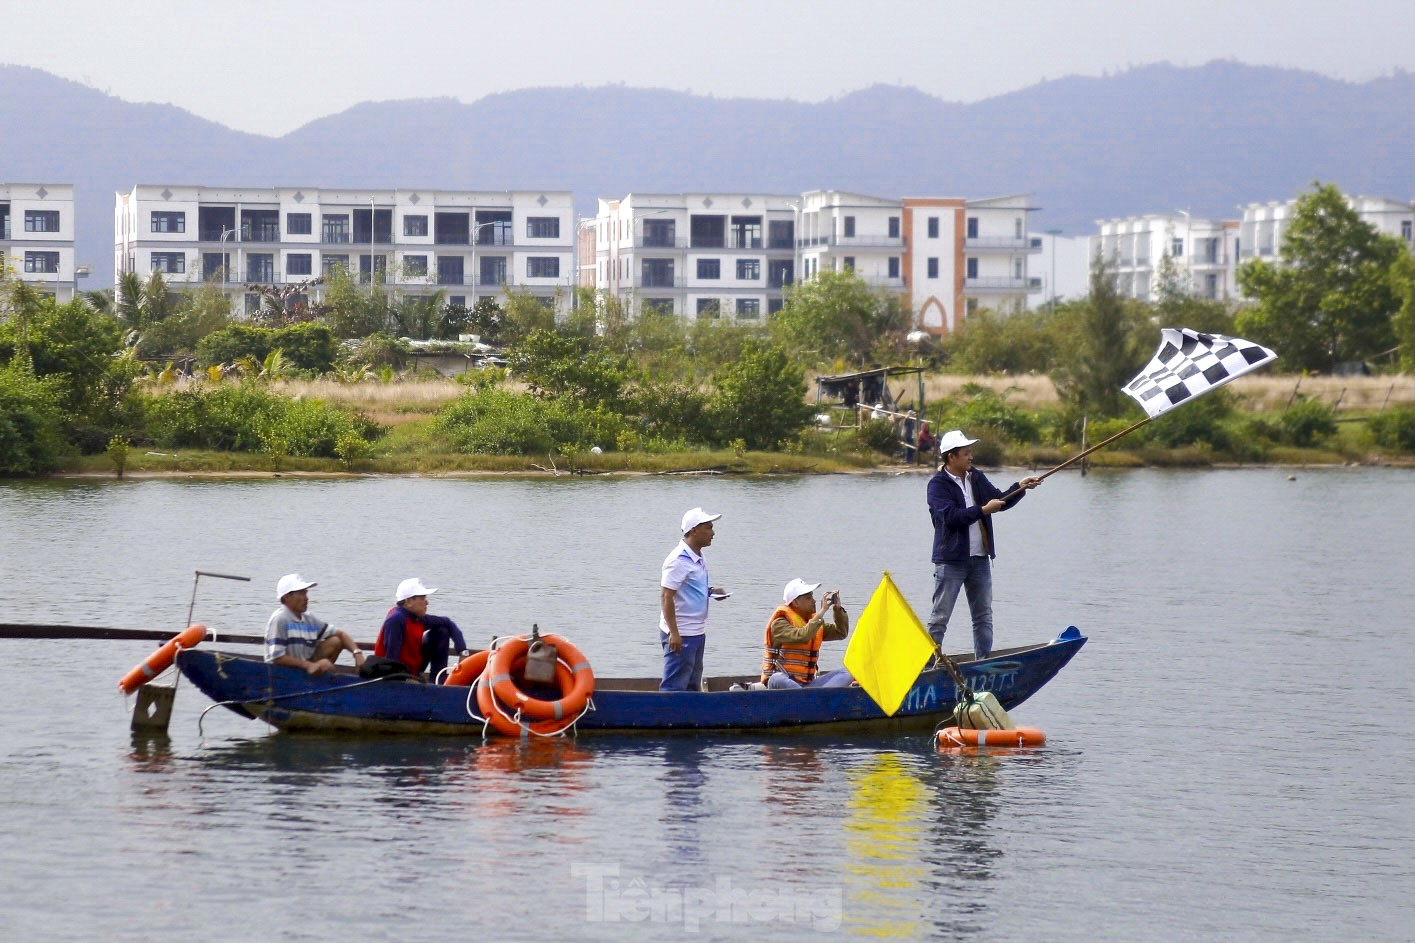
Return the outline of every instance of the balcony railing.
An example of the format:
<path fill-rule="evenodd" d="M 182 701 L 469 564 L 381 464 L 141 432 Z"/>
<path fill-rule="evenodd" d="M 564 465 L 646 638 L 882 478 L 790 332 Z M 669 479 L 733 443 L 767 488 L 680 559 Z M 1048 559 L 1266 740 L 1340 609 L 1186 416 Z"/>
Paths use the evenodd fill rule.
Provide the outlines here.
<path fill-rule="evenodd" d="M 964 246 L 969 249 L 986 250 L 1023 251 L 1042 251 L 1041 238 L 1021 237 L 966 237 Z"/>
<path fill-rule="evenodd" d="M 965 278 L 965 289 L 971 289 L 983 291 L 1003 291 L 1007 292 L 1038 291 L 1042 289 L 1042 279 L 1037 277 L 987 276 Z"/>
<path fill-rule="evenodd" d="M 685 249 L 689 247 L 688 240 L 683 238 L 640 236 L 634 242 L 635 248 L 668 249 Z"/>
<path fill-rule="evenodd" d="M 11 233 L 11 220 L 7 216 L 0 224 L 0 239 L 9 240 L 12 238 Z"/>
<path fill-rule="evenodd" d="M 634 278 L 634 287 L 639 288 L 659 289 L 684 288 L 686 284 L 686 276 L 680 275 L 671 278 L 659 277 L 645 277 L 641 275 Z"/>

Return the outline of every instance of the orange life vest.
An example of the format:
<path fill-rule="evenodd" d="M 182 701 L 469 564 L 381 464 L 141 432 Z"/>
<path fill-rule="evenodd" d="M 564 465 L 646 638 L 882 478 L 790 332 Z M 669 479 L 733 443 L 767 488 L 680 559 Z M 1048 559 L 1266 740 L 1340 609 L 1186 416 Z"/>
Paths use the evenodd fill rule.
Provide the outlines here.
<path fill-rule="evenodd" d="M 809 684 L 817 674 L 819 652 L 823 641 L 824 624 L 807 643 L 773 646 L 771 627 L 773 622 L 784 616 L 797 628 L 804 626 L 808 621 L 789 605 L 783 605 L 775 609 L 766 623 L 761 683 L 766 683 L 771 674 L 784 670 L 794 680 L 803 685 Z"/>

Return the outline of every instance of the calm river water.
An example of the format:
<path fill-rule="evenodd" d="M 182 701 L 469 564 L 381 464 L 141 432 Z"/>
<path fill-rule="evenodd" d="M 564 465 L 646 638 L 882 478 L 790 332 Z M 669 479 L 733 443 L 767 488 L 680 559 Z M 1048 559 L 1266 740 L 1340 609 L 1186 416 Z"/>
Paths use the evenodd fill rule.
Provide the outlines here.
<path fill-rule="evenodd" d="M 1376 469 L 1252 470 L 1057 475 L 998 521 L 997 644 L 1044 641 L 1074 623 L 1091 638 L 1076 660 L 1015 716 L 1048 732 L 1047 747 L 1013 755 L 941 756 L 925 736 L 887 739 L 692 737 L 518 743 L 282 737 L 220 708 L 197 722 L 208 701 L 182 685 L 168 738 L 134 737 L 116 681 L 153 643 L 0 640 L 5 684 L 0 691 L 0 940 L 523 940 L 797 940 L 843 936 L 959 940 L 1410 940 L 1415 937 L 1415 630 L 1415 472 Z M 603 674 L 656 674 L 656 575 L 684 510 L 697 504 L 724 514 L 708 556 L 714 581 L 734 591 L 710 621 L 709 673 L 755 671 L 762 623 L 791 576 L 837 584 L 855 616 L 885 569 L 921 611 L 931 588 L 922 475 L 782 479 L 0 482 L 0 621 L 178 629 L 185 623 L 196 569 L 250 576 L 252 583 L 201 580 L 194 617 L 224 631 L 258 634 L 273 606 L 276 578 L 294 569 L 317 581 L 311 611 L 371 641 L 399 579 L 414 574 L 441 588 L 432 610 L 454 616 L 475 643 L 536 624 L 573 638 Z M 837 665 L 845 643 L 829 644 L 823 661 Z M 967 631 L 954 628 L 950 648 L 967 648 Z"/>

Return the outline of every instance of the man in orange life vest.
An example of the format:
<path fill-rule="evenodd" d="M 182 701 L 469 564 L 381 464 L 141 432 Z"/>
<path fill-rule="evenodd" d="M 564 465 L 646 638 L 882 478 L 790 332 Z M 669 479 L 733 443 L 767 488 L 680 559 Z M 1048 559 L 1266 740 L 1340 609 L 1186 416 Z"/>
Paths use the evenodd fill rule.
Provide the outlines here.
<path fill-rule="evenodd" d="M 792 579 L 783 590 L 783 603 L 771 615 L 765 629 L 762 681 L 770 689 L 787 689 L 805 686 L 822 687 L 848 687 L 854 680 L 844 667 L 818 674 L 818 658 L 822 642 L 844 639 L 849 631 L 848 615 L 841 604 L 838 591 L 826 592 L 824 604 L 833 610 L 834 623 L 826 623 L 818 612 L 814 594 L 821 583 L 810 584 L 800 579 Z"/>
<path fill-rule="evenodd" d="M 431 681 L 439 682 L 441 674 L 448 664 L 450 640 L 464 657 L 470 654 L 460 629 L 450 618 L 427 614 L 428 596 L 438 591 L 427 587 L 417 578 L 408 578 L 399 583 L 395 596 L 396 604 L 388 613 L 382 626 L 375 647 L 375 655 L 401 661 L 415 676 L 427 669 Z"/>

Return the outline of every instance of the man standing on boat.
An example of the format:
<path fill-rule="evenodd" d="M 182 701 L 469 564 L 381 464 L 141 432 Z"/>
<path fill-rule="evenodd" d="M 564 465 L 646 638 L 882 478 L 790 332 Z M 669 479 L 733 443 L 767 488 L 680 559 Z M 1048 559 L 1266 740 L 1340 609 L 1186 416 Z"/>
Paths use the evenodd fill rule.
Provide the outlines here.
<path fill-rule="evenodd" d="M 294 573 L 283 576 L 278 583 L 277 592 L 281 605 L 270 617 L 265 634 L 265 662 L 305 669 L 311 676 L 331 672 L 340 652 L 346 650 L 352 652 L 356 667 L 362 665 L 364 656 L 350 636 L 341 630 L 334 630 L 324 621 L 308 613 L 308 589 L 318 584 Z"/>
<path fill-rule="evenodd" d="M 764 656 L 761 681 L 770 689 L 788 689 L 806 686 L 823 687 L 846 687 L 854 680 L 844 667 L 819 673 L 818 658 L 822 642 L 845 639 L 849 631 L 849 621 L 837 591 L 828 591 L 823 598 L 824 607 L 831 610 L 833 622 L 826 623 L 823 613 L 818 613 L 814 594 L 821 584 L 793 578 L 783 590 L 783 603 L 770 615 L 765 632 Z"/>
<path fill-rule="evenodd" d="M 664 663 L 660 691 L 697 691 L 701 689 L 709 598 L 724 599 L 729 595 L 719 588 L 710 586 L 707 566 L 701 552 L 711 544 L 714 534 L 714 523 L 722 515 L 706 513 L 700 506 L 685 512 L 681 522 L 682 538 L 665 559 L 662 568 L 660 599 L 660 626 Z"/>
<path fill-rule="evenodd" d="M 928 483 L 927 500 L 935 532 L 932 553 L 935 568 L 932 607 L 927 628 L 941 652 L 944 635 L 960 590 L 966 590 L 973 627 L 974 655 L 981 660 L 991 653 L 993 640 L 991 559 L 995 557 L 995 542 L 990 516 L 1015 505 L 1030 490 L 1042 482 L 1039 477 L 1027 476 L 1001 492 L 980 472 L 974 470 L 971 446 L 979 440 L 967 438 L 960 430 L 950 430 L 938 441 L 944 464 Z M 1002 496 L 1016 492 L 1005 502 Z"/>

